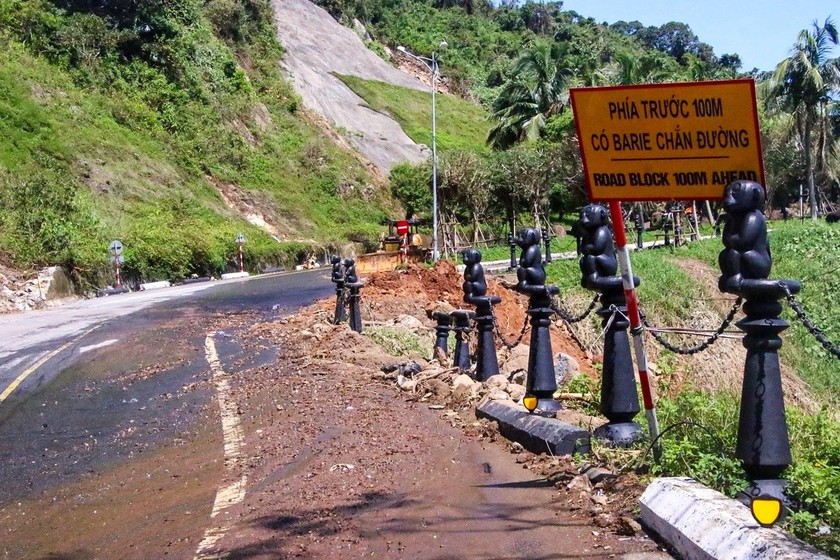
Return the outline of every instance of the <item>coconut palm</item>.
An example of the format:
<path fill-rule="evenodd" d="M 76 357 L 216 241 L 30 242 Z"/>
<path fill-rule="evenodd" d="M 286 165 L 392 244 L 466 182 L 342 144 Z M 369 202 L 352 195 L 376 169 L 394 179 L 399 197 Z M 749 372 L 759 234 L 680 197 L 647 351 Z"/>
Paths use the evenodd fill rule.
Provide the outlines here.
<path fill-rule="evenodd" d="M 665 64 L 661 58 L 623 51 L 619 51 L 614 55 L 611 63 L 602 71 L 606 78 L 606 82 L 611 85 L 629 85 L 660 82 L 672 77 L 673 73 L 665 68 Z"/>
<path fill-rule="evenodd" d="M 562 111 L 568 103 L 568 82 L 571 72 L 562 62 L 561 51 L 557 45 L 539 44 L 533 46 L 516 61 L 511 72 L 511 78 L 503 87 L 493 105 L 493 116 L 498 122 L 490 131 L 487 142 L 495 149 L 506 149 L 524 138 L 533 139 L 538 138 L 548 118 Z"/>
<path fill-rule="evenodd" d="M 792 114 L 803 155 L 805 172 L 807 177 L 809 201 L 812 220 L 817 220 L 814 154 L 815 149 L 818 162 L 825 161 L 829 145 L 827 132 L 832 96 L 840 91 L 840 59 L 829 57 L 832 47 L 838 44 L 838 31 L 833 21 L 828 17 L 821 27 L 815 20 L 811 29 L 802 30 L 788 57 L 779 63 L 773 75 L 774 99 L 780 108 Z M 812 138 L 815 128 L 818 133 L 817 142 Z"/>

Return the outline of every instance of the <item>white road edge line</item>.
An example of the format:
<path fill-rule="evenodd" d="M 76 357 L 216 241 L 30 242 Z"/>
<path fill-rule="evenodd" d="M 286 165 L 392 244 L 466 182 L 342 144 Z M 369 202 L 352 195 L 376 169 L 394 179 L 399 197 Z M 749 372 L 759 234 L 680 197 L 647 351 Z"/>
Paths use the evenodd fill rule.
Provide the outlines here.
<path fill-rule="evenodd" d="M 119 341 L 116 339 L 109 339 L 96 344 L 85 346 L 78 348 L 78 352 L 81 354 L 92 350 L 111 345 Z"/>
<path fill-rule="evenodd" d="M 209 333 L 205 340 L 205 354 L 213 375 L 222 422 L 224 447 L 224 469 L 226 478 L 236 476 L 238 470 L 242 470 L 237 479 L 227 486 L 218 489 L 211 514 L 211 520 L 223 516 L 214 526 L 207 528 L 194 556 L 194 560 L 208 560 L 224 557 L 219 553 L 210 551 L 235 523 L 231 517 L 225 517 L 229 512 L 225 511 L 241 502 L 245 499 L 247 475 L 244 469 L 240 469 L 243 455 L 244 433 L 240 423 L 236 404 L 230 396 L 229 374 L 222 369 L 213 338 L 215 333 Z"/>

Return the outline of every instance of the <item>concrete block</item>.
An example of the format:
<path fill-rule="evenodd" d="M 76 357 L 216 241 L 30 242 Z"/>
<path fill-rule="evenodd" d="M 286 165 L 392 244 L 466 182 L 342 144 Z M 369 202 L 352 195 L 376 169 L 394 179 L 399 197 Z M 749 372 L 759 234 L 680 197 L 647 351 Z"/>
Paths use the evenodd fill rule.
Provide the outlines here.
<path fill-rule="evenodd" d="M 171 286 L 170 281 L 157 281 L 155 282 L 144 283 L 140 285 L 140 290 L 151 290 L 156 289 L 167 288 Z"/>
<path fill-rule="evenodd" d="M 130 288 L 123 286 L 119 288 L 113 288 L 101 289 L 96 292 L 96 297 L 104 297 L 108 296 L 121 294 L 130 292 Z"/>
<path fill-rule="evenodd" d="M 208 282 L 212 280 L 212 278 L 208 276 L 204 276 L 206 277 L 200 277 L 188 278 L 183 280 L 183 284 L 185 285 L 204 282 Z"/>
<path fill-rule="evenodd" d="M 644 524 L 655 532 L 685 560 L 827 560 L 829 557 L 778 528 L 763 528 L 754 519 L 746 506 L 689 478 L 660 478 L 653 481 L 640 498 L 642 519 Z"/>
<path fill-rule="evenodd" d="M 500 433 L 506 438 L 521 444 L 524 448 L 534 453 L 550 453 L 554 455 L 570 455 L 576 453 L 590 453 L 590 435 L 586 430 L 566 423 L 554 418 L 549 418 L 531 414 L 522 406 L 509 401 L 491 400 L 480 404 L 476 410 L 476 417 L 489 419 L 498 423 Z"/>
<path fill-rule="evenodd" d="M 234 273 L 225 273 L 221 275 L 221 279 L 223 280 L 238 279 L 250 277 L 248 272 L 236 272 Z"/>

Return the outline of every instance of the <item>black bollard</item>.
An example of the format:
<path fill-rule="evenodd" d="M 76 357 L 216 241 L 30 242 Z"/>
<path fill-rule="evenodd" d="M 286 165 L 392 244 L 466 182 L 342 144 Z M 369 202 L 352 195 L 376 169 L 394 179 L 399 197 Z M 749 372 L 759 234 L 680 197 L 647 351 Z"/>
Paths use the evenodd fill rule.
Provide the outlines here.
<path fill-rule="evenodd" d="M 557 286 L 545 286 L 546 275 L 541 259 L 539 234 L 535 228 L 524 228 L 519 232 L 518 243 L 522 250 L 517 274 L 518 282 L 515 290 L 529 296 L 529 306 L 527 313 L 531 318 L 531 336 L 526 388 L 526 396 L 536 397 L 536 407 L 530 412 L 544 416 L 552 416 L 563 407 L 552 397 L 557 388 L 554 371 L 553 356 L 549 329 L 554 312 L 551 306 L 551 295 L 559 292 Z"/>
<path fill-rule="evenodd" d="M 550 233 L 547 228 L 542 231 L 542 237 L 545 247 L 545 255 L 544 262 L 547 264 L 552 262 L 551 249 L 550 247 L 551 237 Z"/>
<path fill-rule="evenodd" d="M 683 245 L 685 241 L 684 241 L 682 217 L 682 205 L 675 205 L 671 208 L 672 220 L 674 227 L 674 242 L 675 246 L 679 247 Z"/>
<path fill-rule="evenodd" d="M 451 313 L 454 325 L 453 329 L 455 333 L 455 345 L 453 353 L 453 366 L 462 371 L 469 371 L 471 364 L 468 343 L 468 335 L 471 330 L 471 322 L 475 316 L 474 312 L 466 310 L 456 310 Z"/>
<path fill-rule="evenodd" d="M 349 315 L 349 323 L 351 330 L 361 333 L 363 327 L 360 308 L 360 291 L 364 284 L 359 282 L 355 270 L 355 260 L 351 258 L 344 259 L 345 273 L 345 285 L 350 291 L 349 304 L 350 310 Z"/>
<path fill-rule="evenodd" d="M 662 227 L 664 235 L 664 246 L 671 246 L 670 232 L 672 228 L 671 218 L 671 214 L 666 212 L 663 216 L 663 222 Z"/>
<path fill-rule="evenodd" d="M 577 220 L 572 226 L 570 230 L 570 234 L 575 238 L 576 256 L 581 256 L 581 239 L 582 233 L 580 229 L 580 225 Z"/>
<path fill-rule="evenodd" d="M 579 222 L 584 233 L 582 248 L 583 255 L 579 263 L 582 275 L 581 284 L 584 288 L 601 293 L 599 314 L 605 331 L 603 356 L 600 411 L 609 421 L 595 430 L 596 437 L 619 447 L 627 447 L 642 438 L 641 426 L 632 419 L 640 412 L 640 407 L 629 340 L 626 301 L 621 277 L 616 275 L 618 266 L 612 234 L 608 225 L 609 213 L 606 207 L 591 203 L 582 209 Z M 640 284 L 639 278 L 634 277 L 635 287 Z"/>
<path fill-rule="evenodd" d="M 783 306 L 778 302 L 789 293 L 797 294 L 802 286 L 794 280 L 768 280 L 772 263 L 763 211 L 765 194 L 762 185 L 751 181 L 736 181 L 727 186 L 723 202 L 727 215 L 722 238 L 725 247 L 718 257 L 721 273 L 718 286 L 722 291 L 742 296 L 746 301 L 743 307 L 746 317 L 735 324 L 747 334 L 742 341 L 747 353 L 745 362 L 736 450 L 736 456 L 742 461 L 747 477 L 751 482 L 744 498 L 765 494 L 784 500 L 785 482 L 779 478 L 791 461 L 778 353 L 783 341 L 778 335 L 790 325 L 779 317 Z"/>
<path fill-rule="evenodd" d="M 436 357 L 440 354 L 442 358 L 448 358 L 448 340 L 451 329 L 452 319 L 449 313 L 438 311 L 434 311 L 431 316 L 436 322 L 435 330 L 436 336 L 433 352 L 433 357 Z M 443 366 L 443 359 L 441 363 Z"/>
<path fill-rule="evenodd" d="M 476 307 L 476 321 L 478 337 L 476 360 L 476 380 L 485 381 L 490 377 L 499 373 L 499 367 L 495 344 L 494 332 L 495 320 L 492 306 L 501 302 L 501 298 L 497 296 L 486 296 L 487 286 L 483 267 L 480 263 L 482 255 L 477 249 L 467 249 L 461 254 L 465 265 L 463 289 L 464 293 L 464 301 Z"/>
<path fill-rule="evenodd" d="M 714 237 L 720 237 L 722 228 L 725 224 L 727 217 L 725 212 L 721 212 L 715 220 L 714 229 Z"/>
<path fill-rule="evenodd" d="M 641 251 L 644 247 L 643 241 L 644 225 L 644 221 L 640 205 L 636 212 L 635 221 L 635 228 L 637 240 L 637 249 Z"/>
<path fill-rule="evenodd" d="M 510 263 L 509 270 L 515 270 L 517 267 L 516 250 L 517 244 L 514 238 L 513 232 L 512 231 L 508 233 L 508 243 L 510 251 Z"/>
<path fill-rule="evenodd" d="M 331 280 L 336 286 L 336 301 L 333 324 L 340 324 L 346 320 L 345 305 L 346 307 L 345 294 L 345 268 L 340 257 L 334 255 L 331 260 L 332 266 L 332 273 Z"/>

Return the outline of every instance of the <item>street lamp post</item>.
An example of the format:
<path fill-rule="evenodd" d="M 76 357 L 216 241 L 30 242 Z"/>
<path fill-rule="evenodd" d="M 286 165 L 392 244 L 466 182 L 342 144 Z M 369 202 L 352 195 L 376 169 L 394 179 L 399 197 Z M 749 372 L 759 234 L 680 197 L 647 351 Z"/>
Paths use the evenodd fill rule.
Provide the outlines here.
<path fill-rule="evenodd" d="M 437 191 L 437 164 L 436 141 L 436 84 L 439 74 L 439 69 L 437 53 L 433 52 L 430 58 L 416 55 L 408 51 L 404 46 L 400 45 L 396 49 L 410 57 L 423 63 L 431 73 L 432 115 L 432 135 L 433 169 L 433 190 L 432 194 L 433 202 L 433 249 L 432 258 L 433 262 L 439 261 L 438 238 L 438 214 Z M 448 45 L 444 40 L 439 45 L 439 50 L 445 50 Z"/>

